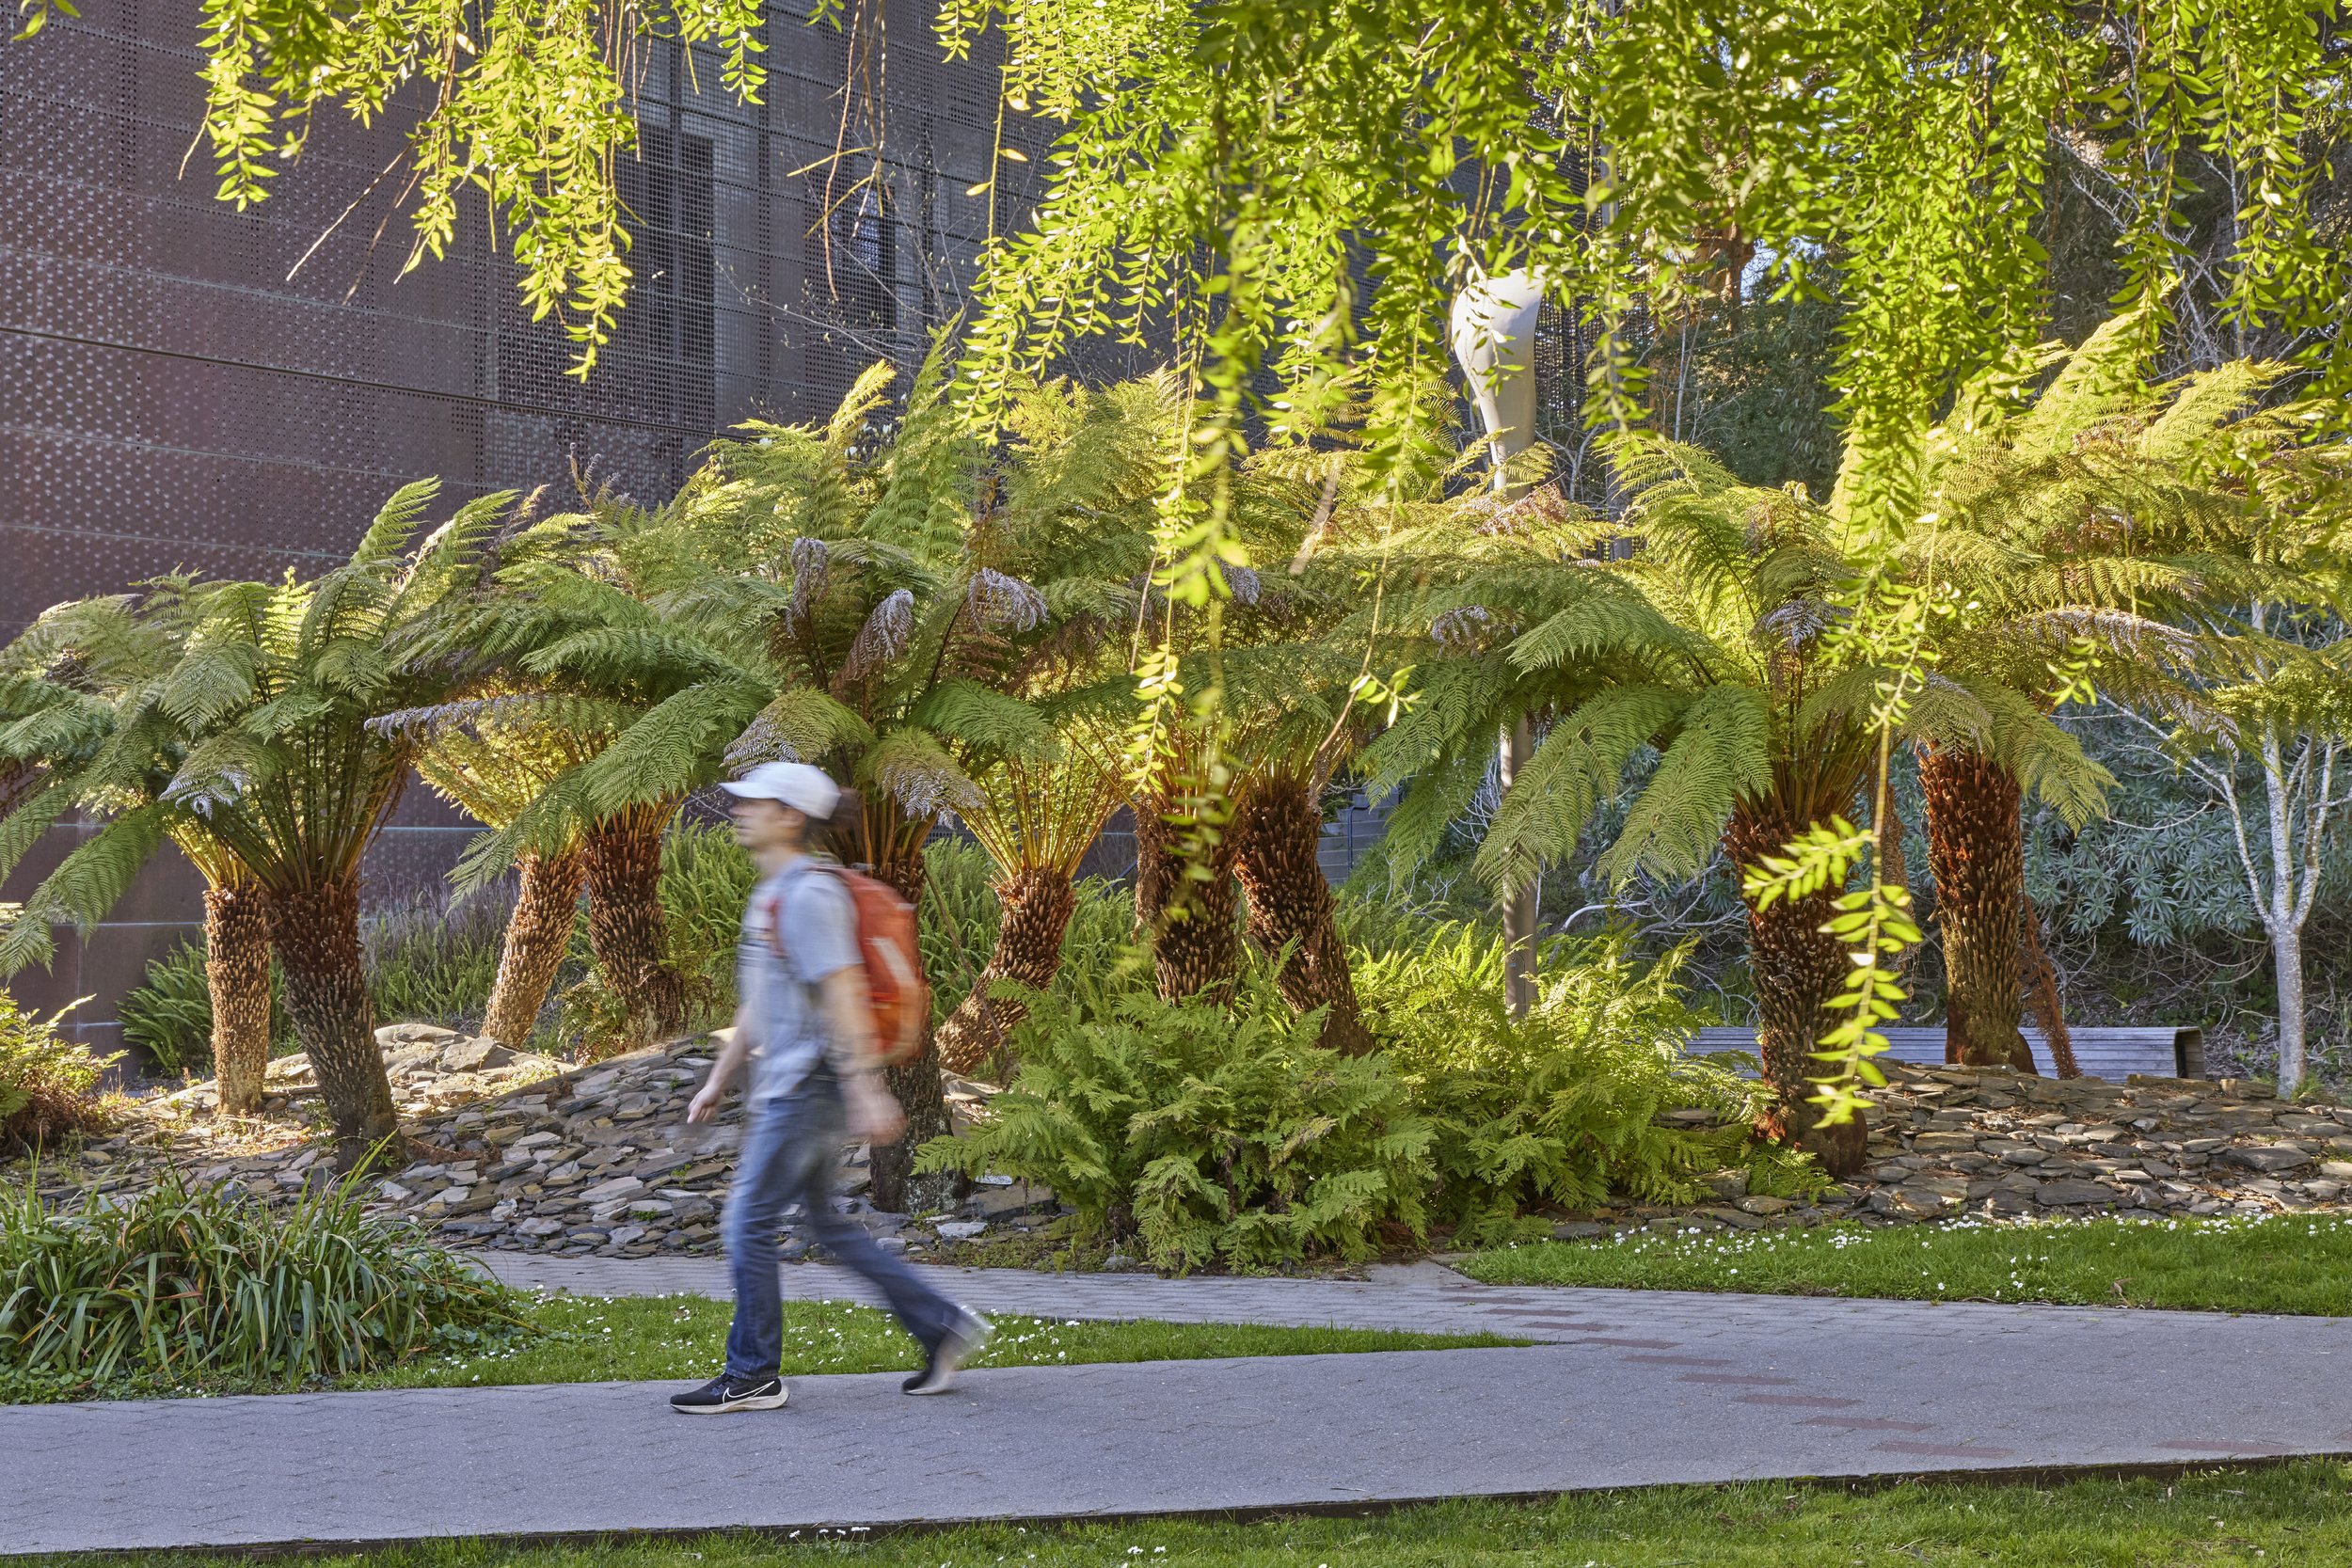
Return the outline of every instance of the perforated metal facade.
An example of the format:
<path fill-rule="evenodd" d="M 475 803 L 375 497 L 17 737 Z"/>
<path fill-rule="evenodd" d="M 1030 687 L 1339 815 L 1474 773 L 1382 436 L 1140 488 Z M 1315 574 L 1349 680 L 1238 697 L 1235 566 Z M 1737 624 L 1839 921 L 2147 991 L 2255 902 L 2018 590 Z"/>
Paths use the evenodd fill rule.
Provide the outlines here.
<path fill-rule="evenodd" d="M 880 185 L 845 198 L 871 160 L 823 166 L 840 141 L 850 37 L 772 13 L 767 103 L 741 106 L 719 89 L 717 62 L 656 45 L 644 64 L 639 156 L 620 163 L 622 193 L 635 214 L 637 294 L 599 371 L 584 387 L 564 375 L 568 348 L 551 325 L 528 322 L 475 203 L 462 251 L 399 277 L 408 246 L 397 177 L 380 180 L 405 130 L 398 115 L 369 130 L 322 119 L 302 161 L 267 201 L 243 214 L 214 200 L 203 147 L 189 154 L 200 112 L 192 0 L 94 0 L 30 42 L 0 45 L 0 172 L 8 186 L 0 437 L 16 483 L 0 499 L 0 526 L 18 568 L 0 582 L 0 625 L 11 629 L 45 604 L 174 564 L 246 572 L 331 558 L 393 484 L 437 473 L 453 496 L 564 478 L 570 453 L 599 456 L 632 492 L 658 500 L 714 430 L 754 413 L 793 419 L 820 415 L 864 362 L 916 352 L 924 327 L 957 308 L 987 220 L 986 198 L 963 194 L 989 173 L 993 73 L 941 61 L 919 7 L 890 8 L 886 70 L 867 72 L 849 127 L 853 150 L 878 102 L 891 156 Z M 839 210 L 822 221 L 829 177 Z"/>
<path fill-rule="evenodd" d="M 299 166 L 275 182 L 272 199 L 243 213 L 217 201 L 200 144 L 197 0 L 82 0 L 80 20 L 58 19 L 30 42 L 0 42 L 0 635 L 11 634 L 46 606 L 176 567 L 237 577 L 312 570 L 342 555 L 392 488 L 427 474 L 443 480 L 444 505 L 491 490 L 562 483 L 589 458 L 639 499 L 663 499 L 710 436 L 744 418 L 818 419 L 868 362 L 919 356 L 928 328 L 960 309 L 990 214 L 985 193 L 996 124 L 993 72 L 984 40 L 974 64 L 944 62 L 923 2 L 871 7 L 861 31 L 809 27 L 794 7 L 771 10 L 765 103 L 740 105 L 721 88 L 718 63 L 660 43 L 646 50 L 640 87 L 641 148 L 618 168 L 634 231 L 635 294 L 597 371 L 584 385 L 564 374 L 570 349 L 553 325 L 532 323 L 517 302 L 513 261 L 492 248 L 478 198 L 464 213 L 463 248 L 400 276 L 410 245 L 393 164 L 405 128 L 397 113 L 369 130 L 322 116 Z M 198 915 L 192 875 L 156 875 L 124 903 L 120 921 L 17 988 L 39 1002 L 91 994 L 89 1038 L 111 1036 L 112 1000 Z M 372 896 L 397 895 L 437 877 L 465 829 L 418 790 L 370 868 Z M 72 837 L 61 829 L 0 895 L 53 866 Z M 1018 213 L 1028 193 L 1013 182 L 997 192 L 999 214 Z"/>

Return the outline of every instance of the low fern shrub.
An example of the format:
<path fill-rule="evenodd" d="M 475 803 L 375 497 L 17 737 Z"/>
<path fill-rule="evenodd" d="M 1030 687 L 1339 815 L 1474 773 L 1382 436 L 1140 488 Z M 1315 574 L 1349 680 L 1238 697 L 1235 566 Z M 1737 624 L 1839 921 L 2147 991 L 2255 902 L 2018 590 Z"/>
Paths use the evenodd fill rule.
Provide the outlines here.
<path fill-rule="evenodd" d="M 8 991 L 0 989 L 0 1157 L 45 1147 L 69 1132 L 102 1131 L 112 1117 L 95 1093 L 103 1069 L 111 1058 L 95 1058 L 57 1031 L 58 1014 L 44 1018 L 24 1011 Z"/>
<path fill-rule="evenodd" d="M 917 1153 L 918 1170 L 995 1171 L 1043 1182 L 1076 1210 L 1082 1228 L 1131 1247 L 1159 1269 L 1184 1272 L 1213 1263 L 1259 1270 L 1315 1253 L 1359 1259 L 1379 1250 L 1384 1227 L 1417 1238 L 1424 1228 L 1431 1132 L 1381 1060 L 1342 1057 L 1317 1045 L 1322 1014 L 1295 1015 L 1262 974 L 1246 975 L 1231 1008 L 1204 1001 L 1165 1002 L 1123 966 L 1043 993 L 1023 992 L 1031 1013 L 1013 1037 L 1021 1069 L 988 1118 L 962 1137 L 933 1140 Z"/>
<path fill-rule="evenodd" d="M 996 1172 L 1045 1183 L 1077 1211 L 1082 1230 L 1132 1249 L 1160 1269 L 1261 1268 L 1319 1253 L 1355 1259 L 1441 1224 L 1470 1245 L 1525 1238 L 1548 1227 L 1528 1212 L 1629 1200 L 1689 1202 L 1717 1175 L 1739 1172 L 1752 1192 L 1786 1196 L 1823 1184 L 1811 1164 L 1753 1136 L 1758 1090 L 1718 1062 L 1686 1057 L 1680 1049 L 1696 1024 L 1676 984 L 1680 955 L 1644 962 L 1616 941 L 1550 942 L 1540 954 L 1541 1001 L 1526 1019 L 1510 1018 L 1503 1003 L 1502 939 L 1475 923 L 1424 924 L 1357 955 L 1359 993 L 1381 1051 L 1343 1058 L 1317 1046 L 1321 1014 L 1293 1014 L 1259 965 L 1245 974 L 1231 1006 L 1160 1000 L 1144 970 L 1112 957 L 1065 968 L 1012 1037 L 1021 1070 L 983 1120 L 961 1137 L 936 1140 L 918 1152 L 919 1168 Z"/>
<path fill-rule="evenodd" d="M 1785 1194 L 1821 1184 L 1812 1165 L 1752 1136 L 1747 1125 L 1759 1108 L 1756 1087 L 1716 1062 L 1687 1057 L 1680 1049 L 1698 1026 L 1676 982 L 1681 954 L 1642 962 L 1617 940 L 1549 941 L 1538 954 L 1539 1001 L 1525 1019 L 1510 1017 L 1503 1001 L 1503 943 L 1500 934 L 1471 924 L 1437 927 L 1419 946 L 1403 946 L 1359 960 L 1357 979 L 1364 1011 L 1410 1100 L 1431 1128 L 1438 1180 L 1433 1211 L 1467 1243 L 1512 1240 L 1543 1228 L 1520 1214 L 1539 1203 L 1579 1210 L 1620 1198 L 1679 1203 L 1699 1196 L 1703 1178 L 1730 1168 L 1745 1172 L 1750 1191 Z M 1713 1112 L 1725 1126 L 1694 1128 L 1661 1121 L 1666 1113 L 1695 1108 Z"/>
<path fill-rule="evenodd" d="M 347 1189 L 326 1188 L 274 1211 L 254 1199 L 167 1184 L 117 1207 L 69 1214 L 47 1211 L 28 1187 L 0 1200 L 0 1398 L 12 1402 L 167 1391 L 183 1387 L 272 1388 L 378 1369 L 421 1352 L 479 1347 L 525 1329 L 517 1296 L 475 1274 L 401 1223 L 365 1216 Z"/>

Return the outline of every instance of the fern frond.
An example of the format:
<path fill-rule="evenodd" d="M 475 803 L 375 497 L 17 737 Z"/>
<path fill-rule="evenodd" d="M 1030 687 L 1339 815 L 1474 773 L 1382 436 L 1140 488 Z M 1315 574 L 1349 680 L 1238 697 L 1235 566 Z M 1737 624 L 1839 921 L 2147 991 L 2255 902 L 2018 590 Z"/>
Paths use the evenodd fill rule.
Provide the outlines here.
<path fill-rule="evenodd" d="M 1557 721 L 1545 735 L 1502 800 L 1474 863 L 1477 873 L 1495 887 L 1525 887 L 1541 869 L 1568 860 L 1596 807 L 1621 786 L 1626 766 L 1677 720 L 1692 699 L 1664 687 L 1627 685 L 1603 690 Z"/>
<path fill-rule="evenodd" d="M 212 641 L 192 646 L 175 665 L 155 697 L 160 706 L 177 721 L 193 729 L 206 728 L 253 697 L 258 649 L 248 641 Z"/>
<path fill-rule="evenodd" d="M 716 681 L 687 687 L 652 706 L 580 769 L 579 797 L 597 816 L 614 815 L 628 808 L 677 798 L 716 779 L 728 744 L 741 734 L 760 707 L 761 690 L 750 681 Z"/>
<path fill-rule="evenodd" d="M 1984 750 L 2017 777 L 2022 790 L 2058 811 L 2070 827 L 2077 829 L 2105 813 L 2106 793 L 2117 782 L 2109 770 L 2086 752 L 2078 736 L 2053 721 L 2039 706 L 2013 690 L 1994 687 L 1979 694 L 1992 718 L 1990 745 Z"/>
<path fill-rule="evenodd" d="M 0 936 L 0 977 L 10 975 L 29 962 L 45 961 L 54 951 L 51 927 L 69 924 L 86 933 L 110 911 L 163 842 L 167 814 L 162 806 L 151 805 L 119 816 L 69 853 L 26 898 L 23 910 Z"/>
<path fill-rule="evenodd" d="M 897 802 L 909 816 L 918 820 L 934 819 L 945 814 L 971 811 L 981 798 L 977 786 L 931 735 L 919 729 L 899 728 L 882 736 L 862 760 L 860 780 Z"/>
<path fill-rule="evenodd" d="M 2099 326 L 2066 359 L 2049 386 L 2017 421 L 2011 446 L 2026 459 L 2064 450 L 2093 426 L 2149 400 L 2141 379 L 2147 352 L 2153 344 L 2147 313 L 2151 307 L 2144 306 L 2114 315 Z"/>
<path fill-rule="evenodd" d="M 726 751 L 726 766 L 740 770 L 769 760 L 816 762 L 837 750 L 860 751 L 873 740 L 872 727 L 853 709 L 818 688 L 793 686 L 781 690 L 756 716 Z"/>
<path fill-rule="evenodd" d="M 54 824 L 77 804 L 79 779 L 69 776 L 49 778 L 5 817 L 0 817 L 0 878 L 10 874 Z"/>
<path fill-rule="evenodd" d="M 1736 802 L 1765 793 L 1771 783 L 1773 736 L 1771 715 L 1760 692 L 1744 686 L 1716 685 L 1699 695 L 1678 715 L 1675 736 L 1647 784 L 1635 800 L 1615 840 L 1597 863 L 1597 872 L 1615 886 L 1645 871 L 1669 880 L 1692 876 L 1705 865 Z"/>
<path fill-rule="evenodd" d="M 1056 737 L 1050 725 L 1034 706 L 1019 699 L 960 678 L 938 683 L 911 711 L 908 721 L 931 731 L 935 736 L 984 754 L 1044 758 L 1055 749 Z"/>
<path fill-rule="evenodd" d="M 436 477 L 414 481 L 394 492 L 383 504 L 349 558 L 353 564 L 363 565 L 390 561 L 405 549 L 419 521 L 438 492 L 440 481 Z"/>
<path fill-rule="evenodd" d="M 1672 656 L 1703 670 L 1719 653 L 1708 638 L 1668 619 L 1645 598 L 1598 587 L 1515 640 L 1509 649 L 1510 663 L 1524 671 L 1576 664 L 1600 653 L 1636 657 Z"/>

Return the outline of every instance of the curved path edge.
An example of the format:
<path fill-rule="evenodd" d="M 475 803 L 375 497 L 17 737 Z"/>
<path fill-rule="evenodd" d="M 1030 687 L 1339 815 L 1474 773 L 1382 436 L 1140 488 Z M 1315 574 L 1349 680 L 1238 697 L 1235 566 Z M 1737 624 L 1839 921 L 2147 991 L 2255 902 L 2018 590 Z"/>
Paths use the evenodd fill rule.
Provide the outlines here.
<path fill-rule="evenodd" d="M 787 1410 L 710 1419 L 672 1415 L 663 1385 L 626 1384 L 377 1391 L 0 1408 L 0 1554 L 205 1546 L 247 1549 L 472 1536 L 536 1539 L 733 1528 L 791 1531 L 1372 1508 L 1454 1497 L 1516 1497 L 1649 1484 L 2144 1468 L 2352 1451 L 2352 1320 L 2241 1317 L 2223 1334 L 2200 1314 L 1442 1285 L 1050 1275 L 974 1270 L 956 1275 L 954 1291 L 983 1309 L 1061 1315 L 1493 1331 L 1545 1342 L 1510 1348 L 982 1370 L 944 1399 L 904 1399 L 896 1373 L 800 1378 Z M 835 1271 L 795 1264 L 783 1278 L 803 1298 L 854 1294 Z M 711 1280 L 645 1271 L 625 1277 L 670 1291 L 724 1293 Z M 266 1452 L 282 1483 L 258 1487 L 249 1457 Z M 556 1284 L 545 1267 L 515 1269 L 517 1283 Z M 619 1293 L 579 1274 L 576 1289 Z"/>

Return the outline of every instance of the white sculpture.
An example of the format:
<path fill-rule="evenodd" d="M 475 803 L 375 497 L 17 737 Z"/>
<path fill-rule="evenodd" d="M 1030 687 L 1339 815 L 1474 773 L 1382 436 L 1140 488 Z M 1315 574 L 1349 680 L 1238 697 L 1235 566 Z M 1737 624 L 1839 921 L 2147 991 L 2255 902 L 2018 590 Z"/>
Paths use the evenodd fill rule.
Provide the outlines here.
<path fill-rule="evenodd" d="M 1543 279 L 1524 268 L 1468 283 L 1455 296 L 1450 313 L 1450 341 L 1454 356 L 1467 376 L 1472 398 L 1488 436 L 1495 489 L 1505 489 L 1504 468 L 1508 459 L 1528 447 L 1534 439 L 1538 388 L 1534 358 L 1537 325 L 1544 292 Z"/>
<path fill-rule="evenodd" d="M 1450 343 L 1488 435 L 1492 488 L 1507 492 L 1506 464 L 1534 440 L 1537 400 L 1535 343 L 1544 287 L 1542 277 L 1523 268 L 1470 282 L 1456 294 L 1450 311 Z M 1506 942 L 1505 1002 L 1513 1015 L 1524 1016 L 1535 997 L 1534 945 L 1540 891 L 1533 879 L 1507 892 L 1502 911 Z M 1507 794 L 1533 753 L 1531 727 L 1524 717 L 1500 733 L 1498 752 L 1498 784 Z"/>

